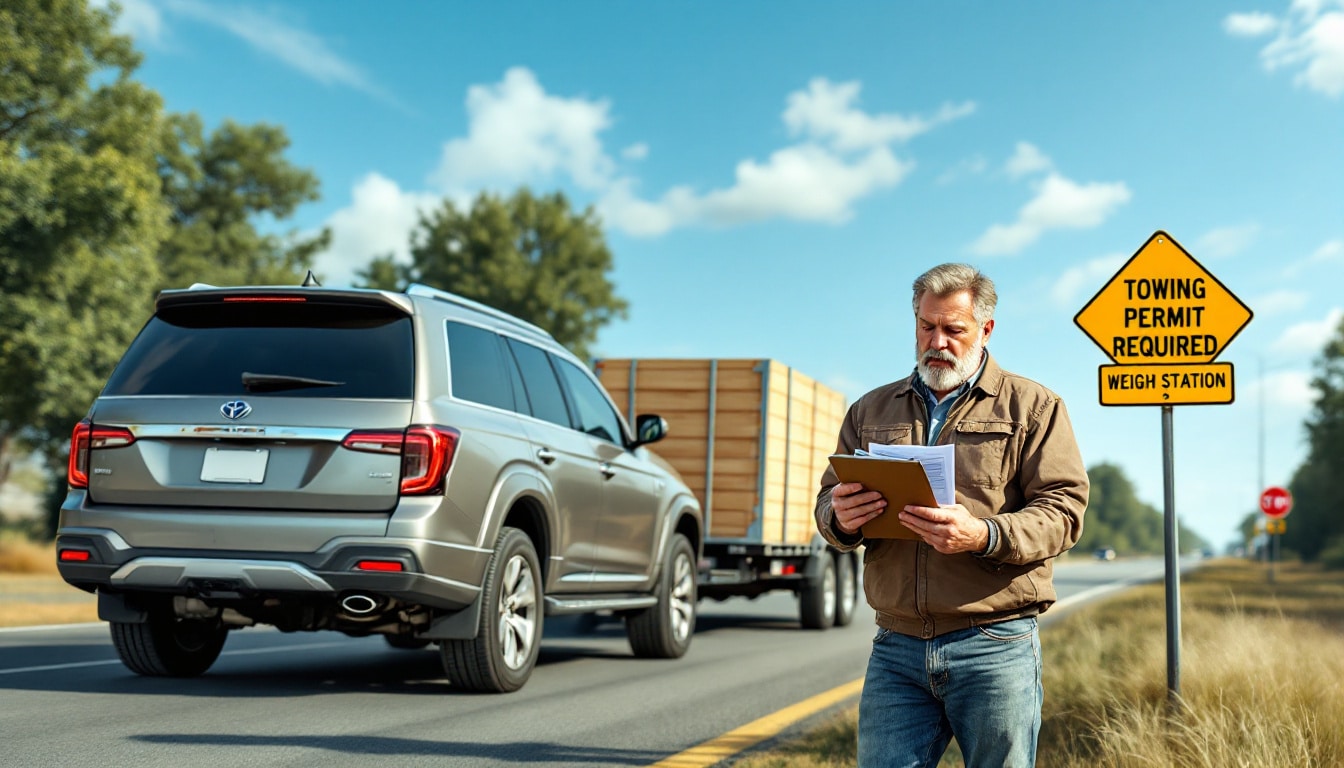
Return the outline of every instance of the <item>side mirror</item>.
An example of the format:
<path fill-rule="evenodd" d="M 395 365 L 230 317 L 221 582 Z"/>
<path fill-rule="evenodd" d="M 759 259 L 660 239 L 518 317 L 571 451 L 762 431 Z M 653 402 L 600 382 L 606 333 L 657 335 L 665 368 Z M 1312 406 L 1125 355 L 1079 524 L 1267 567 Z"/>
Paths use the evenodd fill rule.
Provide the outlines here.
<path fill-rule="evenodd" d="M 636 446 L 657 442 L 667 435 L 668 425 L 665 419 L 656 414 L 642 414 L 636 417 Z"/>

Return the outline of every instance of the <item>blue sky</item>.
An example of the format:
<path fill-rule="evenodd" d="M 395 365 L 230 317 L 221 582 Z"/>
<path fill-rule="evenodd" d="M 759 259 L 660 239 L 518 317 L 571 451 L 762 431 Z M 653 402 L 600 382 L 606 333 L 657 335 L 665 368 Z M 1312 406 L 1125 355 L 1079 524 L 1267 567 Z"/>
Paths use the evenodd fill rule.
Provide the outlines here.
<path fill-rule="evenodd" d="M 615 260 L 614 281 L 631 306 L 629 318 L 604 329 L 595 348 L 604 357 L 773 357 L 844 392 L 850 398 L 909 373 L 914 361 L 909 283 L 925 268 L 944 261 L 970 261 L 996 280 L 1000 298 L 991 350 L 1005 368 L 1037 379 L 1065 397 L 1087 462 L 1121 464 L 1145 501 L 1162 508 L 1161 409 L 1100 407 L 1096 368 L 1109 362 L 1071 319 L 1156 229 L 1165 230 L 1255 312 L 1255 318 L 1218 359 L 1236 365 L 1235 404 L 1174 409 L 1176 507 L 1183 521 L 1221 547 L 1255 505 L 1261 484 L 1285 484 L 1304 457 L 1312 362 L 1344 311 L 1344 0 L 1276 0 L 1155 4 L 1094 3 L 506 2 L 207 2 L 203 0 L 124 0 L 119 29 L 132 34 L 146 59 L 137 77 L 163 94 L 168 110 L 199 112 L 211 126 L 224 119 L 283 124 L 293 142 L 289 158 L 321 177 L 322 199 L 301 209 L 293 224 L 302 232 L 330 225 L 336 239 L 317 262 L 329 285 L 344 283 L 376 253 L 403 254 L 417 211 L 446 197 L 464 201 L 479 190 L 558 189 L 601 213 Z"/>

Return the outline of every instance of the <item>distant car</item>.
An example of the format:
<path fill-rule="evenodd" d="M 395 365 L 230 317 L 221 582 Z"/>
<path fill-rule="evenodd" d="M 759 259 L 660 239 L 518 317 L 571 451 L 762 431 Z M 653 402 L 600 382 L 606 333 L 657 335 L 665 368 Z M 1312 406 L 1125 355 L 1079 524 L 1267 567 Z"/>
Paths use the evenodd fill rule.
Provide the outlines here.
<path fill-rule="evenodd" d="M 1115 560 L 1116 556 L 1116 553 L 1114 549 L 1107 547 L 1099 548 L 1094 551 L 1094 555 L 1097 559 L 1105 561 Z"/>

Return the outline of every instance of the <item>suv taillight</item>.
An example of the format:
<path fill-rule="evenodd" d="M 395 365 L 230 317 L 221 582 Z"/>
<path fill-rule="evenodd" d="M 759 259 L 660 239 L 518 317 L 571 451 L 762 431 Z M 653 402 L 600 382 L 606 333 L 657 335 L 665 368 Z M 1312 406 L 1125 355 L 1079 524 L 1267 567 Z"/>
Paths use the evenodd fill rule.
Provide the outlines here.
<path fill-rule="evenodd" d="M 91 449 L 116 448 L 128 446 L 135 442 L 135 437 L 129 429 L 117 427 L 94 426 L 86 419 L 77 424 L 72 433 L 67 478 L 68 484 L 74 488 L 88 488 L 88 480 L 89 453 Z"/>
<path fill-rule="evenodd" d="M 412 426 L 403 432 L 383 431 L 358 431 L 350 433 L 342 442 L 343 447 L 358 451 L 387 454 L 402 456 L 400 490 L 402 495 L 427 495 L 441 492 L 445 475 L 451 466 L 460 432 L 456 429 L 434 426 Z"/>

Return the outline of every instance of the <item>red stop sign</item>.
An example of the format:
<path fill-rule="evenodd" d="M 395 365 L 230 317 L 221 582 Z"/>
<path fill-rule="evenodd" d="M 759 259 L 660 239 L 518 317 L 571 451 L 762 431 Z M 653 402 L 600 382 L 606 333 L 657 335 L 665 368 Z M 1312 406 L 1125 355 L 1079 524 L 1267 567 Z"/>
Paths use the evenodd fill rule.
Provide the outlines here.
<path fill-rule="evenodd" d="M 1292 497 L 1289 491 L 1281 487 L 1273 486 L 1264 490 L 1260 498 L 1260 507 L 1264 514 L 1272 518 L 1282 518 L 1288 515 L 1292 507 Z"/>

